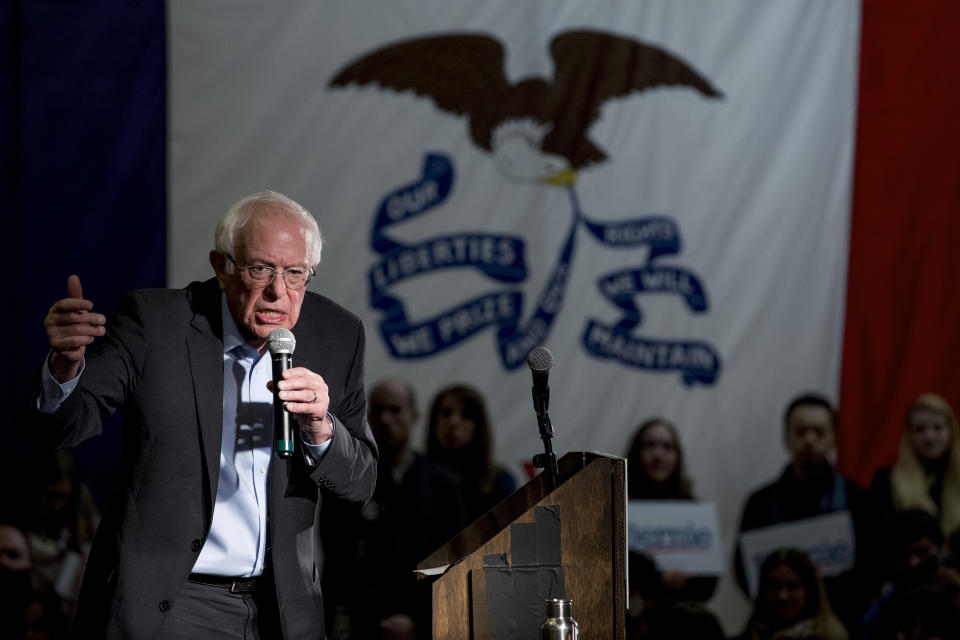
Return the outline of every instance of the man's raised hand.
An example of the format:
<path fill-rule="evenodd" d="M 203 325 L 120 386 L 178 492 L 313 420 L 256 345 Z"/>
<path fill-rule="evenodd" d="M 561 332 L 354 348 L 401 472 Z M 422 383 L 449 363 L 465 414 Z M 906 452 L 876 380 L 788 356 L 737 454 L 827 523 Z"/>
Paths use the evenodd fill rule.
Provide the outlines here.
<path fill-rule="evenodd" d="M 50 309 L 45 319 L 45 326 L 51 350 L 50 369 L 53 376 L 60 382 L 65 382 L 73 378 L 78 374 L 87 345 L 91 344 L 96 337 L 104 335 L 106 318 L 101 314 L 91 312 L 93 305 L 91 301 L 83 299 L 79 276 L 71 275 L 67 283 L 67 297 L 56 302 Z"/>

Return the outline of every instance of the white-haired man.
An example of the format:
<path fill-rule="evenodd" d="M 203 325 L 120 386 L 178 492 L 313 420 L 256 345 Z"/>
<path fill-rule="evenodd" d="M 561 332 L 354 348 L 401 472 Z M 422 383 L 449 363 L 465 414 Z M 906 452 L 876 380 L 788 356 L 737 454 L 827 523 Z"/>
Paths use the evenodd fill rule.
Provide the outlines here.
<path fill-rule="evenodd" d="M 293 200 L 269 190 L 242 199 L 217 224 L 215 247 L 209 257 L 216 277 L 180 290 L 135 291 L 123 300 L 109 326 L 83 297 L 78 277 L 68 279 L 68 297 L 55 303 L 45 319 L 50 346 L 37 405 L 38 432 L 57 446 L 72 446 L 100 432 L 101 418 L 121 408 L 124 413 L 122 484 L 97 533 L 86 572 L 75 623 L 78 637 L 147 638 L 323 637 L 322 606 L 315 550 L 315 518 L 320 494 L 360 503 L 371 497 L 376 481 L 376 445 L 366 421 L 363 382 L 364 331 L 359 319 L 328 299 L 304 290 L 320 259 L 322 239 L 314 218 Z M 276 328 L 296 329 L 295 365 L 279 384 L 279 396 L 301 427 L 293 457 L 273 457 L 273 407 L 271 359 L 264 356 L 266 336 Z"/>

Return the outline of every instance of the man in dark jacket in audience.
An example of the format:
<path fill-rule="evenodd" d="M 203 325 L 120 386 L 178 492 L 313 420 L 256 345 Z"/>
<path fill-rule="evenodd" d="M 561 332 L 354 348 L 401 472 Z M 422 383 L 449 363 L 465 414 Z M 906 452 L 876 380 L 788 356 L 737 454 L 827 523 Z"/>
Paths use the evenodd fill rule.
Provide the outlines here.
<path fill-rule="evenodd" d="M 873 583 L 863 566 L 870 554 L 867 541 L 872 520 L 870 508 L 864 491 L 836 471 L 831 462 L 835 446 L 836 413 L 828 400 L 818 394 L 803 394 L 791 401 L 784 414 L 784 432 L 785 444 L 791 455 L 791 460 L 778 479 L 753 492 L 747 500 L 740 520 L 740 532 L 846 511 L 850 513 L 854 532 L 855 557 L 853 569 L 839 575 L 825 577 L 825 582 L 831 604 L 838 615 L 854 635 L 861 614 L 873 592 Z M 735 567 L 738 584 L 746 592 L 746 571 L 743 558 L 738 544 Z"/>
<path fill-rule="evenodd" d="M 331 637 L 411 639 L 431 637 L 431 593 L 429 580 L 416 580 L 413 571 L 418 563 L 454 536 L 467 524 L 465 508 L 458 480 L 444 468 L 428 460 L 410 447 L 411 432 L 419 419 L 413 388 L 403 380 L 391 378 L 379 382 L 371 389 L 367 418 L 380 451 L 377 486 L 372 500 L 361 508 L 344 503 L 324 508 L 323 521 L 328 524 L 322 528 L 325 559 L 324 582 L 336 587 L 333 599 L 328 600 L 328 618 Z"/>

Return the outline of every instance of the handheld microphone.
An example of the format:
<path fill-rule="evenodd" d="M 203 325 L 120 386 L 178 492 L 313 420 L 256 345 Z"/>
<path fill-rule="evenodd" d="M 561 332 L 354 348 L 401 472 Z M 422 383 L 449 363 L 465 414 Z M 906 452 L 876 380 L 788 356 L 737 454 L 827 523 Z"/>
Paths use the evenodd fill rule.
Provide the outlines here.
<path fill-rule="evenodd" d="M 294 448 L 293 430 L 291 426 L 291 414 L 283 408 L 284 403 L 276 396 L 279 392 L 278 384 L 283 378 L 283 372 L 293 366 L 292 354 L 294 350 L 296 342 L 294 335 L 289 329 L 279 328 L 270 332 L 267 339 L 267 347 L 271 354 L 274 396 L 274 418 L 275 450 L 278 456 L 284 458 L 292 456 Z"/>

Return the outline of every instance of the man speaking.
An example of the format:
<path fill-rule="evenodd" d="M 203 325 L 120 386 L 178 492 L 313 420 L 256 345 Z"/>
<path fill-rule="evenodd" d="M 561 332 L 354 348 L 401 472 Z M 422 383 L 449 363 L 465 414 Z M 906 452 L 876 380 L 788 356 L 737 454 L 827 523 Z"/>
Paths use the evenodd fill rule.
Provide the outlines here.
<path fill-rule="evenodd" d="M 315 547 L 315 525 L 319 497 L 363 502 L 373 494 L 376 478 L 376 444 L 366 423 L 363 383 L 364 331 L 358 318 L 326 298 L 305 291 L 320 259 L 322 239 L 315 219 L 294 200 L 267 190 L 240 200 L 218 223 L 210 259 L 216 277 L 180 290 L 142 290 L 127 295 L 110 324 L 83 299 L 79 277 L 68 278 L 68 297 L 53 304 L 45 321 L 51 352 L 44 366 L 36 407 L 37 434 L 55 446 L 73 446 L 101 432 L 101 417 L 124 410 L 121 484 L 105 513 L 92 548 L 77 608 L 75 635 L 84 638 L 323 638 L 322 605 Z M 265 353 L 267 336 L 277 327 L 294 331 L 296 342 L 293 364 L 277 385 L 278 397 L 299 427 L 292 457 L 274 455 L 272 358 Z"/>

